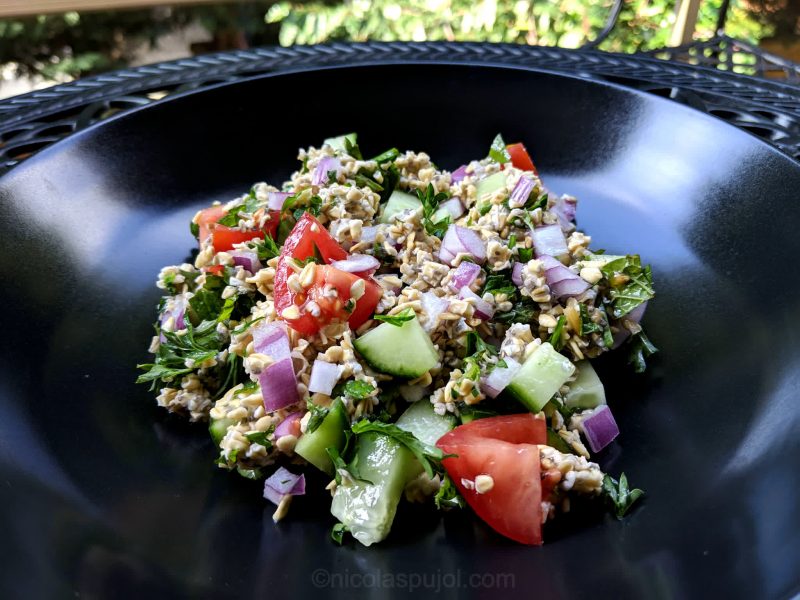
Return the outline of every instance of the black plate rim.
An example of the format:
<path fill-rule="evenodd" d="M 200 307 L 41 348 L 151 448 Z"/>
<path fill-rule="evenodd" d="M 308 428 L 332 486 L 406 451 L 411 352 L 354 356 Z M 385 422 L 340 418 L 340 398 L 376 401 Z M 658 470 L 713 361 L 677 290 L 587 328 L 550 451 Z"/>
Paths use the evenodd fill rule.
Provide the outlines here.
<path fill-rule="evenodd" d="M 70 143 L 77 143 L 102 128 L 130 118 L 134 118 L 143 111 L 156 110 L 160 107 L 197 95 L 213 92 L 228 87 L 248 84 L 256 81 L 324 71 L 403 66 L 451 66 L 467 70 L 475 67 L 502 70 L 522 71 L 570 80 L 592 86 L 596 86 L 630 94 L 648 102 L 653 102 L 657 105 L 668 106 L 725 127 L 730 131 L 760 145 L 762 149 L 787 162 L 794 168 L 800 169 L 800 159 L 794 159 L 752 133 L 734 126 L 717 117 L 657 95 L 627 87 L 621 84 L 586 78 L 545 68 L 481 61 L 470 63 L 442 60 L 418 60 L 385 59 L 379 60 L 331 65 L 310 65 L 269 73 L 258 74 L 233 81 L 223 81 L 198 89 L 187 90 L 169 96 L 155 103 L 140 106 L 112 116 L 59 140 L 0 177 L 0 183 L 12 180 L 14 174 L 24 169 L 25 164 L 35 164 L 53 154 L 66 149 Z"/>

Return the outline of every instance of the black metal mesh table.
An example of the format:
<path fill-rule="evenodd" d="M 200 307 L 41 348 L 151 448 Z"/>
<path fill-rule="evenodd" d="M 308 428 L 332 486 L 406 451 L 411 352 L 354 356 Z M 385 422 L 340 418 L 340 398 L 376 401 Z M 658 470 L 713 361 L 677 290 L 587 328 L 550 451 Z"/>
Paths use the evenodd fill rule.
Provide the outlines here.
<path fill-rule="evenodd" d="M 325 66 L 436 61 L 490 65 L 509 65 L 541 71 L 567 74 L 591 80 L 611 82 L 668 98 L 722 119 L 763 139 L 794 159 L 800 160 L 800 86 L 647 56 L 614 54 L 594 51 L 504 44 L 468 43 L 398 43 L 349 43 L 287 48 L 265 48 L 214 54 L 118 71 L 11 98 L 0 102 L 0 173 L 68 135 L 120 112 L 159 101 L 166 97 L 223 82 L 231 82 L 268 73 Z"/>

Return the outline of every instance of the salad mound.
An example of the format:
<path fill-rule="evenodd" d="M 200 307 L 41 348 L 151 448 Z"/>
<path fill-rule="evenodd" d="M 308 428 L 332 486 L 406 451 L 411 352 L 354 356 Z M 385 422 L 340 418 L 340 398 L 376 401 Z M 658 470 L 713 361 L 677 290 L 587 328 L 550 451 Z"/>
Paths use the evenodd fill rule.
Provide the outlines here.
<path fill-rule="evenodd" d="M 366 160 L 353 133 L 298 152 L 301 168 L 279 187 L 259 182 L 245 196 L 198 211 L 190 227 L 200 246 L 194 262 L 162 268 L 157 285 L 163 292 L 150 350 L 155 356 L 137 380 L 151 383 L 160 406 L 196 421 L 208 421 L 220 467 L 264 483 L 264 497 L 276 505 L 274 521 L 285 518 L 293 496 L 305 494 L 305 469 L 318 469 L 329 476 L 334 539 L 341 542 L 346 532 L 366 546 L 387 537 L 400 501 L 426 502 L 440 510 L 469 507 L 498 533 L 525 544 L 541 544 L 543 523 L 570 509 L 570 498 L 582 496 L 606 502 L 620 519 L 643 492 L 603 472 L 592 458 L 620 434 L 591 359 L 616 348 L 627 353 L 634 370 L 641 373 L 654 349 L 639 323 L 654 294 L 651 271 L 636 255 L 614 255 L 591 249 L 591 237 L 575 228 L 576 198 L 547 193 L 523 144 L 506 145 L 498 134 L 486 158 L 472 161 L 451 172 L 438 168 L 427 154 L 391 149 Z"/>

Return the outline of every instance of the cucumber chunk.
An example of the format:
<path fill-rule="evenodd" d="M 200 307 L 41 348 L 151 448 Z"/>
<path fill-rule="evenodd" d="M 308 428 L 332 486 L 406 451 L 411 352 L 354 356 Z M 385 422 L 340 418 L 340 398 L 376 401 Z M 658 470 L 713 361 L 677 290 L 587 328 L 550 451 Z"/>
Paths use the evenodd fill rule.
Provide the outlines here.
<path fill-rule="evenodd" d="M 421 209 L 422 205 L 421 201 L 415 196 L 399 190 L 394 190 L 390 196 L 384 208 L 380 217 L 379 222 L 385 224 L 392 223 L 397 215 L 407 210 L 414 210 Z"/>
<path fill-rule="evenodd" d="M 211 419 L 209 426 L 209 433 L 217 448 L 226 434 L 229 427 L 237 422 L 235 420 L 226 418 L 220 419 Z"/>
<path fill-rule="evenodd" d="M 389 533 L 403 491 L 407 483 L 422 472 L 422 466 L 405 446 L 385 435 L 370 432 L 359 435 L 355 464 L 360 480 L 344 483 L 336 487 L 331 508 L 332 514 L 347 527 L 353 537 L 366 546 L 383 540 Z M 409 431 L 422 441 L 432 444 L 453 427 L 454 422 L 451 416 L 438 416 L 429 401 L 420 401 L 412 405 L 398 420 L 396 424 L 399 428 Z"/>
<path fill-rule="evenodd" d="M 346 410 L 340 398 L 336 398 L 331 405 L 328 413 L 314 432 L 308 432 L 300 436 L 294 452 L 321 470 L 332 476 L 334 471 L 332 463 L 326 451 L 327 447 L 334 447 L 340 451 L 344 448 L 345 440 L 345 431 L 349 426 Z"/>
<path fill-rule="evenodd" d="M 383 373 L 411 379 L 419 377 L 429 370 L 435 367 L 439 359 L 438 354 L 433 344 L 416 317 L 403 323 L 399 326 L 388 323 L 383 323 L 355 340 L 354 346 L 370 366 Z"/>
<path fill-rule="evenodd" d="M 577 375 L 575 381 L 570 384 L 570 391 L 566 394 L 565 401 L 566 406 L 573 408 L 591 409 L 606 403 L 606 399 L 603 385 L 594 369 L 588 360 L 583 360 L 576 363 Z"/>
<path fill-rule="evenodd" d="M 355 145 L 357 140 L 357 133 L 349 133 L 340 136 L 324 139 L 323 145 L 328 144 L 335 152 L 346 152 L 345 140 L 349 141 L 351 145 Z"/>
<path fill-rule="evenodd" d="M 505 172 L 500 171 L 479 181 L 476 186 L 476 196 L 479 201 L 483 199 L 487 196 L 495 192 L 505 186 L 507 182 Z"/>
<path fill-rule="evenodd" d="M 544 406 L 575 371 L 575 366 L 567 358 L 556 351 L 550 343 L 544 343 L 525 361 L 506 389 L 533 413 L 541 411 Z"/>

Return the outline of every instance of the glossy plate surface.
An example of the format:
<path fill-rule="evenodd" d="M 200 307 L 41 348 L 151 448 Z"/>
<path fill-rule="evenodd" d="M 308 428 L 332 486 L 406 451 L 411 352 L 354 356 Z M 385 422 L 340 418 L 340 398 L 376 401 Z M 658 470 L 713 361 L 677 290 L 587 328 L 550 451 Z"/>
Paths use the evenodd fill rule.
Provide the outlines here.
<path fill-rule="evenodd" d="M 138 598 L 387 597 L 441 592 L 442 597 L 785 597 L 800 590 L 800 281 L 794 274 L 800 251 L 800 166 L 743 132 L 668 101 L 604 85 L 524 70 L 427 64 L 346 68 L 261 78 L 178 98 L 102 124 L 58 144 L 0 179 L 0 265 L 4 342 L 0 355 L 0 524 L 4 539 L 1 597 L 93 597 Z M 258 485 L 213 467 L 213 447 L 202 425 L 191 425 L 158 409 L 146 386 L 135 386 L 135 363 L 145 361 L 158 292 L 153 283 L 161 266 L 183 262 L 194 245 L 187 224 L 196 209 L 215 200 L 228 200 L 258 181 L 282 182 L 296 166 L 296 149 L 354 129 L 367 155 L 392 147 L 427 151 L 438 165 L 449 168 L 485 154 L 495 133 L 526 143 L 549 188 L 579 196 L 578 226 L 611 253 L 635 251 L 652 264 L 658 293 L 643 322 L 660 352 L 646 376 L 634 376 L 617 356 L 598 365 L 623 435 L 600 458 L 601 465 L 647 491 L 646 501 L 625 521 L 597 520 L 554 528 L 543 548 L 522 547 L 502 539 L 467 515 L 404 511 L 391 538 L 378 547 L 336 546 L 329 541 L 330 517 L 324 492 L 300 499 L 286 521 L 275 527 Z"/>

